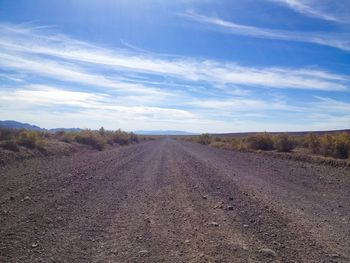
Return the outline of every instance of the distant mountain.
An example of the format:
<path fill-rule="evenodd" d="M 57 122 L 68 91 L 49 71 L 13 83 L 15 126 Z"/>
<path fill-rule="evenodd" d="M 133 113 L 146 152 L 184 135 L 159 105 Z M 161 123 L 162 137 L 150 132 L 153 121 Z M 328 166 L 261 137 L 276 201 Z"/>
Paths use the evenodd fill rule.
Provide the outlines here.
<path fill-rule="evenodd" d="M 82 130 L 83 129 L 77 128 L 54 128 L 49 130 L 52 132 L 57 132 L 61 131 L 70 132 L 78 132 Z"/>
<path fill-rule="evenodd" d="M 43 129 L 37 126 L 26 123 L 23 123 L 11 120 L 7 120 L 3 121 L 0 121 L 0 127 L 4 128 L 21 129 L 32 130 L 39 131 L 43 131 L 46 129 Z"/>
<path fill-rule="evenodd" d="M 47 129 L 39 127 L 35 125 L 32 125 L 27 123 L 23 123 L 11 120 L 7 120 L 3 121 L 0 121 L 0 127 L 4 128 L 21 129 L 31 130 L 38 131 L 49 131 L 54 132 L 61 131 L 72 132 L 76 132 L 82 130 L 79 128 L 61 128 Z"/>
<path fill-rule="evenodd" d="M 197 133 L 193 133 L 185 131 L 167 130 L 148 130 L 150 131 L 143 130 L 140 130 L 133 132 L 138 135 L 197 135 Z"/>

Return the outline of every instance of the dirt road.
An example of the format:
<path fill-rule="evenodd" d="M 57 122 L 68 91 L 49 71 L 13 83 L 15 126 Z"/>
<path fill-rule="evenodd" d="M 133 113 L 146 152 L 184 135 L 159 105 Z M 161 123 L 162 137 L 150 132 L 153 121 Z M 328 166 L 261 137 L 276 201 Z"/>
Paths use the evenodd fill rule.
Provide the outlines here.
<path fill-rule="evenodd" d="M 32 159 L 0 168 L 0 262 L 350 262 L 350 175 L 349 170 L 272 158 L 252 153 L 238 153 L 170 139 L 163 139 L 101 152 L 78 153 L 69 157 Z"/>

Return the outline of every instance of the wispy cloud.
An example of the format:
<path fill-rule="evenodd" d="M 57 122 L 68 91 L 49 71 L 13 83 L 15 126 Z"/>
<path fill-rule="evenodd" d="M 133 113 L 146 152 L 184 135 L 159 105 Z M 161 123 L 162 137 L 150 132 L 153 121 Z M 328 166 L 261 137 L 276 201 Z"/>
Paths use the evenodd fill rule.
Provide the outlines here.
<path fill-rule="evenodd" d="M 83 92 L 75 91 L 44 85 L 30 85 L 26 87 L 18 89 L 11 89 L 3 90 L 0 95 L 0 100 L 2 103 L 7 105 L 20 103 L 21 107 L 39 107 L 45 106 L 54 107 L 57 105 L 69 106 L 78 108 L 78 112 L 81 109 L 98 110 L 102 115 L 103 113 L 114 114 L 115 118 L 122 119 L 135 119 L 151 117 L 154 119 L 169 119 L 177 120 L 187 118 L 193 118 L 194 116 L 188 111 L 170 108 L 164 108 L 148 106 L 139 106 L 123 105 L 122 101 L 119 105 L 116 105 L 110 95 L 99 93 Z M 121 101 L 126 98 L 120 97 Z"/>
<path fill-rule="evenodd" d="M 318 100 L 317 102 L 317 106 L 315 102 L 315 105 L 313 105 L 324 112 L 331 113 L 329 112 L 335 113 L 339 113 L 350 115 L 350 103 L 337 100 L 325 97 L 317 96 L 314 97 Z M 350 119 L 347 120 L 348 125 L 350 125 Z"/>
<path fill-rule="evenodd" d="M 332 47 L 340 49 L 346 51 L 350 51 L 350 42 L 348 34 L 338 34 L 327 32 L 308 32 L 290 31 L 271 29 L 244 25 L 224 20 L 218 17 L 214 17 L 202 15 L 192 11 L 188 11 L 180 15 L 204 25 L 210 26 L 210 28 L 221 31 L 225 33 L 249 36 L 251 37 L 272 39 L 288 41 L 293 41 L 311 43 L 323 45 Z"/>
<path fill-rule="evenodd" d="M 266 130 L 273 131 L 302 130 L 306 127 L 299 123 L 295 124 L 295 120 L 301 118 L 308 123 L 308 129 L 314 130 L 325 129 L 335 129 L 348 128 L 348 121 L 350 114 L 350 103 L 323 97 L 315 97 L 314 102 L 301 106 L 291 106 L 281 99 L 266 100 L 249 98 L 243 99 L 208 99 L 198 100 L 194 98 L 188 98 L 184 103 L 192 106 L 191 110 L 183 110 L 173 107 L 137 106 L 130 104 L 115 103 L 115 98 L 107 94 L 75 91 L 52 86 L 40 85 L 30 85 L 20 88 L 3 89 L 0 94 L 0 117 L 5 116 L 22 121 L 29 121 L 46 127 L 69 126 L 75 125 L 81 127 L 97 128 L 103 125 L 107 128 L 125 127 L 131 130 L 136 130 L 141 126 L 147 129 L 161 129 L 165 123 L 170 129 L 183 129 L 184 125 L 187 129 L 199 132 L 231 131 L 261 131 Z M 277 117 L 281 111 L 290 112 L 289 118 L 276 123 L 271 121 L 271 115 Z M 62 106 L 65 110 L 61 112 L 57 106 Z M 121 101 L 126 100 L 122 96 Z"/>
<path fill-rule="evenodd" d="M 349 21 L 342 16 L 339 16 L 339 12 L 338 15 L 332 14 L 330 9 L 336 5 L 335 1 L 329 0 L 323 0 L 319 1 L 313 0 L 270 0 L 268 1 L 279 3 L 284 5 L 294 10 L 295 11 L 307 16 L 313 17 L 325 20 L 337 22 L 347 22 Z M 346 5 L 345 9 L 336 11 L 342 11 L 346 10 Z M 348 11 L 348 15 L 350 15 L 349 13 Z M 339 2 L 341 1 L 336 1 Z"/>
<path fill-rule="evenodd" d="M 0 53 L 0 66 L 7 69 L 13 69 L 31 73 L 44 77 L 49 77 L 58 80 L 93 86 L 102 87 L 124 91 L 139 93 L 150 93 L 156 95 L 162 95 L 163 92 L 152 87 L 147 87 L 138 83 L 130 83 L 119 81 L 116 79 L 110 78 L 103 74 L 99 74 L 88 72 L 83 69 L 78 65 L 64 62 L 59 62 L 45 58 L 35 57 L 30 57 L 24 54 L 8 54 L 4 53 Z"/>
<path fill-rule="evenodd" d="M 301 103 L 289 103 L 284 99 L 278 99 L 267 96 L 271 92 L 284 92 L 284 89 L 305 90 L 313 92 L 330 94 L 335 91 L 347 92 L 350 80 L 348 76 L 313 67 L 296 68 L 243 66 L 233 61 L 224 61 L 208 59 L 188 58 L 151 53 L 139 50 L 125 50 L 108 48 L 75 39 L 65 35 L 52 33 L 51 29 L 1 24 L 0 29 L 0 78 L 7 80 L 0 85 L 0 118 L 10 118 L 40 124 L 45 120 L 51 126 L 71 126 L 71 122 L 79 126 L 96 128 L 106 122 L 110 123 L 109 128 L 124 127 L 131 130 L 140 128 L 159 129 L 166 123 L 169 129 L 187 129 L 199 132 L 206 131 L 235 131 L 238 126 L 240 130 L 273 129 L 277 125 L 265 120 L 266 113 L 279 115 L 281 111 L 299 115 L 316 116 L 315 114 L 325 114 L 330 107 L 344 104 L 321 97 L 313 97 L 315 104 Z M 345 106 L 337 106 L 337 112 L 329 110 L 329 119 L 336 114 L 343 116 L 349 113 L 338 114 L 348 105 L 345 101 Z M 286 129 L 293 130 L 293 126 L 282 126 Z M 262 118 L 259 123 L 257 127 L 257 118 Z M 344 127 L 340 123 L 335 127 Z M 244 28 L 237 27 L 243 32 Z M 290 124 L 283 120 L 285 125 Z"/>
<path fill-rule="evenodd" d="M 234 85 L 279 88 L 308 89 L 315 90 L 347 90 L 345 83 L 349 81 L 349 77 L 332 73 L 319 69 L 298 69 L 279 67 L 252 67 L 242 66 L 236 63 L 210 60 L 201 60 L 194 58 L 170 57 L 159 55 L 143 53 L 131 53 L 124 50 L 112 50 L 96 46 L 89 43 L 75 40 L 63 35 L 44 34 L 30 28 L 22 27 L 1 25 L 0 30 L 1 67 L 18 69 L 69 81 L 79 82 L 85 84 L 141 92 L 160 92 L 156 88 L 142 84 L 137 78 L 129 78 L 130 74 L 138 75 L 149 80 L 149 75 L 170 78 L 172 82 L 187 81 L 192 85 L 199 81 L 204 81 L 209 83 L 214 87 L 221 85 Z M 204 23 L 210 23 L 230 29 L 234 28 L 239 33 L 274 37 L 274 33 L 262 32 L 258 29 L 249 27 L 236 25 L 214 18 L 210 18 L 187 12 L 186 16 Z M 86 69 L 86 63 L 94 65 L 92 73 L 90 68 Z"/>

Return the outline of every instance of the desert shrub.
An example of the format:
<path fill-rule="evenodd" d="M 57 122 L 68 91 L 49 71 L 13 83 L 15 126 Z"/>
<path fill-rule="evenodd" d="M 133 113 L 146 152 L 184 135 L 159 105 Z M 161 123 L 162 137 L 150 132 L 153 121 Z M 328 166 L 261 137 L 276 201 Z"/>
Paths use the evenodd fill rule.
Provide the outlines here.
<path fill-rule="evenodd" d="M 77 139 L 75 138 L 77 134 L 73 132 L 64 132 L 61 137 L 60 140 L 67 143 L 71 143 L 75 141 Z"/>
<path fill-rule="evenodd" d="M 62 137 L 67 133 L 63 130 L 60 130 L 55 132 L 56 137 L 60 138 L 61 137 Z"/>
<path fill-rule="evenodd" d="M 271 135 L 265 132 L 265 133 L 258 134 L 250 136 L 246 140 L 248 148 L 256 150 L 265 150 L 265 151 L 274 149 L 274 144 Z"/>
<path fill-rule="evenodd" d="M 221 138 L 216 136 L 215 138 L 214 136 L 214 141 L 216 142 L 220 142 L 225 141 Z"/>
<path fill-rule="evenodd" d="M 59 140 L 62 141 L 66 142 L 65 138 L 66 134 L 67 133 L 63 130 L 58 130 L 60 131 L 56 131 L 54 134 L 54 137 Z"/>
<path fill-rule="evenodd" d="M 106 145 L 106 141 L 99 133 L 91 131 L 92 130 L 85 130 L 77 133 L 75 140 L 79 143 L 89 145 L 93 147 L 98 150 L 102 150 L 104 149 Z"/>
<path fill-rule="evenodd" d="M 318 153 L 319 153 L 325 156 L 332 156 L 333 154 L 334 148 L 333 150 L 334 145 L 334 141 L 332 136 L 327 134 L 322 136 L 319 139 L 319 147 L 318 151 L 315 152 Z"/>
<path fill-rule="evenodd" d="M 306 147 L 305 138 L 307 136 L 293 136 L 294 146 L 295 147 Z"/>
<path fill-rule="evenodd" d="M 22 131 L 19 135 L 18 140 L 18 144 L 27 148 L 32 149 L 36 147 L 39 140 L 39 133 L 34 131 Z"/>
<path fill-rule="evenodd" d="M 21 130 L 8 128 L 0 128 L 0 141 L 3 141 L 15 139 L 17 136 L 18 138 L 19 132 L 20 134 Z"/>
<path fill-rule="evenodd" d="M 114 132 L 113 137 L 113 141 L 121 145 L 126 145 L 130 143 L 131 142 L 130 135 L 130 134 L 126 132 L 119 129 L 118 130 Z"/>
<path fill-rule="evenodd" d="M 304 141 L 304 146 L 308 148 L 314 153 L 319 153 L 320 149 L 320 141 L 319 137 L 314 134 L 311 133 L 311 134 L 306 135 Z"/>
<path fill-rule="evenodd" d="M 10 141 L 6 141 L 1 145 L 3 149 L 5 149 L 17 152 L 19 151 L 19 148 L 17 144 L 14 140 L 8 140 Z"/>
<path fill-rule="evenodd" d="M 230 145 L 232 149 L 237 150 L 246 150 L 247 148 L 245 141 L 245 139 L 243 138 L 232 138 L 230 141 Z"/>
<path fill-rule="evenodd" d="M 133 133 L 124 132 L 123 130 L 111 131 L 105 130 L 102 126 L 99 130 L 95 131 L 89 130 L 89 129 L 77 132 L 66 132 L 58 134 L 56 133 L 60 140 L 69 143 L 75 141 L 79 143 L 93 146 L 95 149 L 102 150 L 106 147 L 107 143 L 111 145 L 115 143 L 122 145 L 126 145 L 132 143 L 139 143 L 139 137 Z"/>
<path fill-rule="evenodd" d="M 346 159 L 349 157 L 350 145 L 350 135 L 347 133 L 342 133 L 334 136 L 333 149 L 333 157 L 342 159 Z"/>
<path fill-rule="evenodd" d="M 104 128 L 105 127 L 101 127 L 98 132 L 99 132 L 100 136 L 105 137 L 106 136 L 106 132 Z"/>
<path fill-rule="evenodd" d="M 47 131 L 43 132 L 39 132 L 39 136 L 44 139 L 49 139 L 54 137 L 54 134 L 50 132 L 45 132 Z"/>
<path fill-rule="evenodd" d="M 295 142 L 294 141 L 291 137 L 286 134 L 283 134 L 275 136 L 274 141 L 274 147 L 278 150 L 276 151 L 283 152 L 289 152 L 293 150 L 295 146 Z"/>
<path fill-rule="evenodd" d="M 332 157 L 336 158 L 345 159 L 349 157 L 350 143 L 350 137 L 348 133 L 342 133 L 338 134 L 333 135 L 327 134 L 320 136 L 318 136 L 311 134 L 305 137 L 305 145 L 314 153 L 323 155 L 327 157 Z"/>
<path fill-rule="evenodd" d="M 207 133 L 203 134 L 201 134 L 198 138 L 198 143 L 205 145 L 209 145 L 210 144 L 212 139 L 210 135 Z"/>
<path fill-rule="evenodd" d="M 221 141 L 218 141 L 214 140 L 214 141 L 210 143 L 210 146 L 218 148 L 226 148 L 226 146 L 225 142 Z"/>
<path fill-rule="evenodd" d="M 130 134 L 129 132 L 130 138 L 130 142 L 133 143 L 138 143 L 139 141 L 139 139 L 137 135 L 132 132 Z"/>

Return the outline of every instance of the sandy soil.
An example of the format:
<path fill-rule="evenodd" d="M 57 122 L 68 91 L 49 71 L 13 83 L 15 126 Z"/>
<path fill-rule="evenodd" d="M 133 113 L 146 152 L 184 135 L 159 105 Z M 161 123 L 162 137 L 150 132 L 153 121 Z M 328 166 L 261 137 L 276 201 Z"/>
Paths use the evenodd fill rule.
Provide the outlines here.
<path fill-rule="evenodd" d="M 208 147 L 197 144 L 163 139 L 130 146 L 117 148 L 101 152 L 78 152 L 70 156 L 38 158 L 8 164 L 0 168 L 0 262 L 350 262 L 350 170 L 275 158 L 252 153 L 242 153 Z"/>

